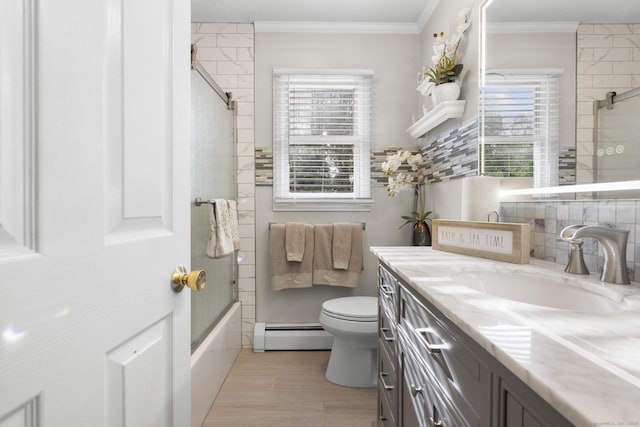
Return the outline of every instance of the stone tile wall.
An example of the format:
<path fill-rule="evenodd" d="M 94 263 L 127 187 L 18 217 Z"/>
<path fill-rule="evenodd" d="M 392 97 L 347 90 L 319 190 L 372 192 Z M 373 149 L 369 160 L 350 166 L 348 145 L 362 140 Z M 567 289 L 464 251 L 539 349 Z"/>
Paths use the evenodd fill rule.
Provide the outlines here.
<path fill-rule="evenodd" d="M 510 222 L 529 223 L 532 229 L 531 233 L 531 256 L 564 265 L 568 263 L 569 243 L 559 240 L 560 231 L 566 226 L 576 224 L 601 225 L 630 231 L 628 240 L 626 261 L 631 280 L 640 281 L 640 232 L 640 200 L 597 200 L 582 201 L 509 202 L 500 204 L 500 222 Z M 585 239 L 583 250 L 586 265 L 591 272 L 601 272 L 604 259 L 602 251 L 594 239 Z"/>

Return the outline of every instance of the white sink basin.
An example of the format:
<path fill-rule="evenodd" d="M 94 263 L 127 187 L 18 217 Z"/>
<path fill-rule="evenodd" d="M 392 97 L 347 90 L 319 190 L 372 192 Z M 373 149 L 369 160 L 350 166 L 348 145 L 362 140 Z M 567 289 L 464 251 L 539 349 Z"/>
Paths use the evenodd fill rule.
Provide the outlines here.
<path fill-rule="evenodd" d="M 596 313 L 604 313 L 624 310 L 624 300 L 622 296 L 608 289 L 589 283 L 581 283 L 577 280 L 560 277 L 553 277 L 517 272 L 495 272 L 477 271 L 451 274 L 451 278 L 456 282 L 474 290 L 498 297 L 534 305 L 566 310 Z"/>

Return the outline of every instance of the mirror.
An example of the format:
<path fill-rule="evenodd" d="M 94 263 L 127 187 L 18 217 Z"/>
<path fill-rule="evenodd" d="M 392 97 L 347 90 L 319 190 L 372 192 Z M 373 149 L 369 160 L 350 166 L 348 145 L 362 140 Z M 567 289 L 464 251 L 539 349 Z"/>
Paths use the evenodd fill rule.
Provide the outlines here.
<path fill-rule="evenodd" d="M 640 96 L 634 98 L 632 90 L 640 88 L 640 0 L 620 0 L 613 6 L 599 0 L 537 0 L 487 0 L 481 6 L 482 32 L 480 98 L 481 173 L 492 175 L 492 168 L 501 166 L 506 160 L 516 163 L 506 172 L 501 168 L 498 176 L 512 176 L 533 169 L 533 178 L 518 178 L 520 187 L 536 187 L 539 193 L 545 193 L 554 198 L 562 197 L 552 191 L 541 191 L 540 187 L 562 186 L 562 194 L 608 189 L 612 182 L 632 182 L 631 187 L 640 188 L 640 141 L 636 140 L 640 126 Z M 640 190 L 632 191 L 607 192 L 606 198 L 640 198 Z M 595 183 L 596 187 L 579 188 L 571 185 Z M 613 91 L 618 94 L 612 98 L 606 95 Z M 601 100 L 602 108 L 594 107 Z"/>

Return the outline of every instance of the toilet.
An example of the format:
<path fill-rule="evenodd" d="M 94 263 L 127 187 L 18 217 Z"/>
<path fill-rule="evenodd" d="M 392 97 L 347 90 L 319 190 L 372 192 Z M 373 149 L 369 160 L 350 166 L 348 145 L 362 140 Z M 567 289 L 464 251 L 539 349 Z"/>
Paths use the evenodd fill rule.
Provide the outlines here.
<path fill-rule="evenodd" d="M 353 296 L 328 300 L 323 303 L 319 320 L 324 329 L 333 336 L 333 341 L 331 353 L 325 376 L 330 382 L 349 387 L 367 388 L 376 386 L 377 358 L 376 349 L 377 345 L 378 309 L 377 298 L 364 296 Z"/>

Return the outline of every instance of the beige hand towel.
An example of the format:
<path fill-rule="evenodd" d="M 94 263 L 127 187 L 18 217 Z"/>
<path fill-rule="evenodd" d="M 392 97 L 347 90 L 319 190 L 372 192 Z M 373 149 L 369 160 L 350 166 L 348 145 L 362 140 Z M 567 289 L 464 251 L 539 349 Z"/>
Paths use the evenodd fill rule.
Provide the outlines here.
<path fill-rule="evenodd" d="M 361 224 L 351 224 L 351 235 L 352 239 L 349 266 L 347 270 L 337 270 L 333 268 L 332 249 L 333 225 L 329 224 L 327 225 L 315 225 L 315 244 L 313 264 L 313 284 L 318 285 L 341 286 L 354 288 L 358 285 L 363 263 L 363 253 L 362 228 Z"/>
<path fill-rule="evenodd" d="M 228 202 L 223 199 L 214 199 L 210 207 L 210 230 L 209 239 L 206 252 L 209 257 L 214 258 L 221 258 L 230 255 L 234 250 L 231 228 L 231 222 L 229 216 Z"/>
<path fill-rule="evenodd" d="M 285 237 L 285 224 L 272 224 L 269 237 L 269 247 L 272 281 L 272 289 L 277 291 L 292 288 L 307 288 L 312 286 L 312 277 L 314 246 L 314 234 L 312 225 L 305 225 L 305 241 L 304 254 L 301 262 L 290 262 L 286 260 Z"/>
<path fill-rule="evenodd" d="M 333 267 L 334 269 L 347 270 L 349 265 L 352 238 L 351 233 L 352 224 L 348 223 L 335 223 L 333 226 L 332 251 Z"/>
<path fill-rule="evenodd" d="M 287 261 L 302 262 L 305 245 L 305 224 L 301 223 L 288 223 L 285 224 L 285 244 Z"/>

